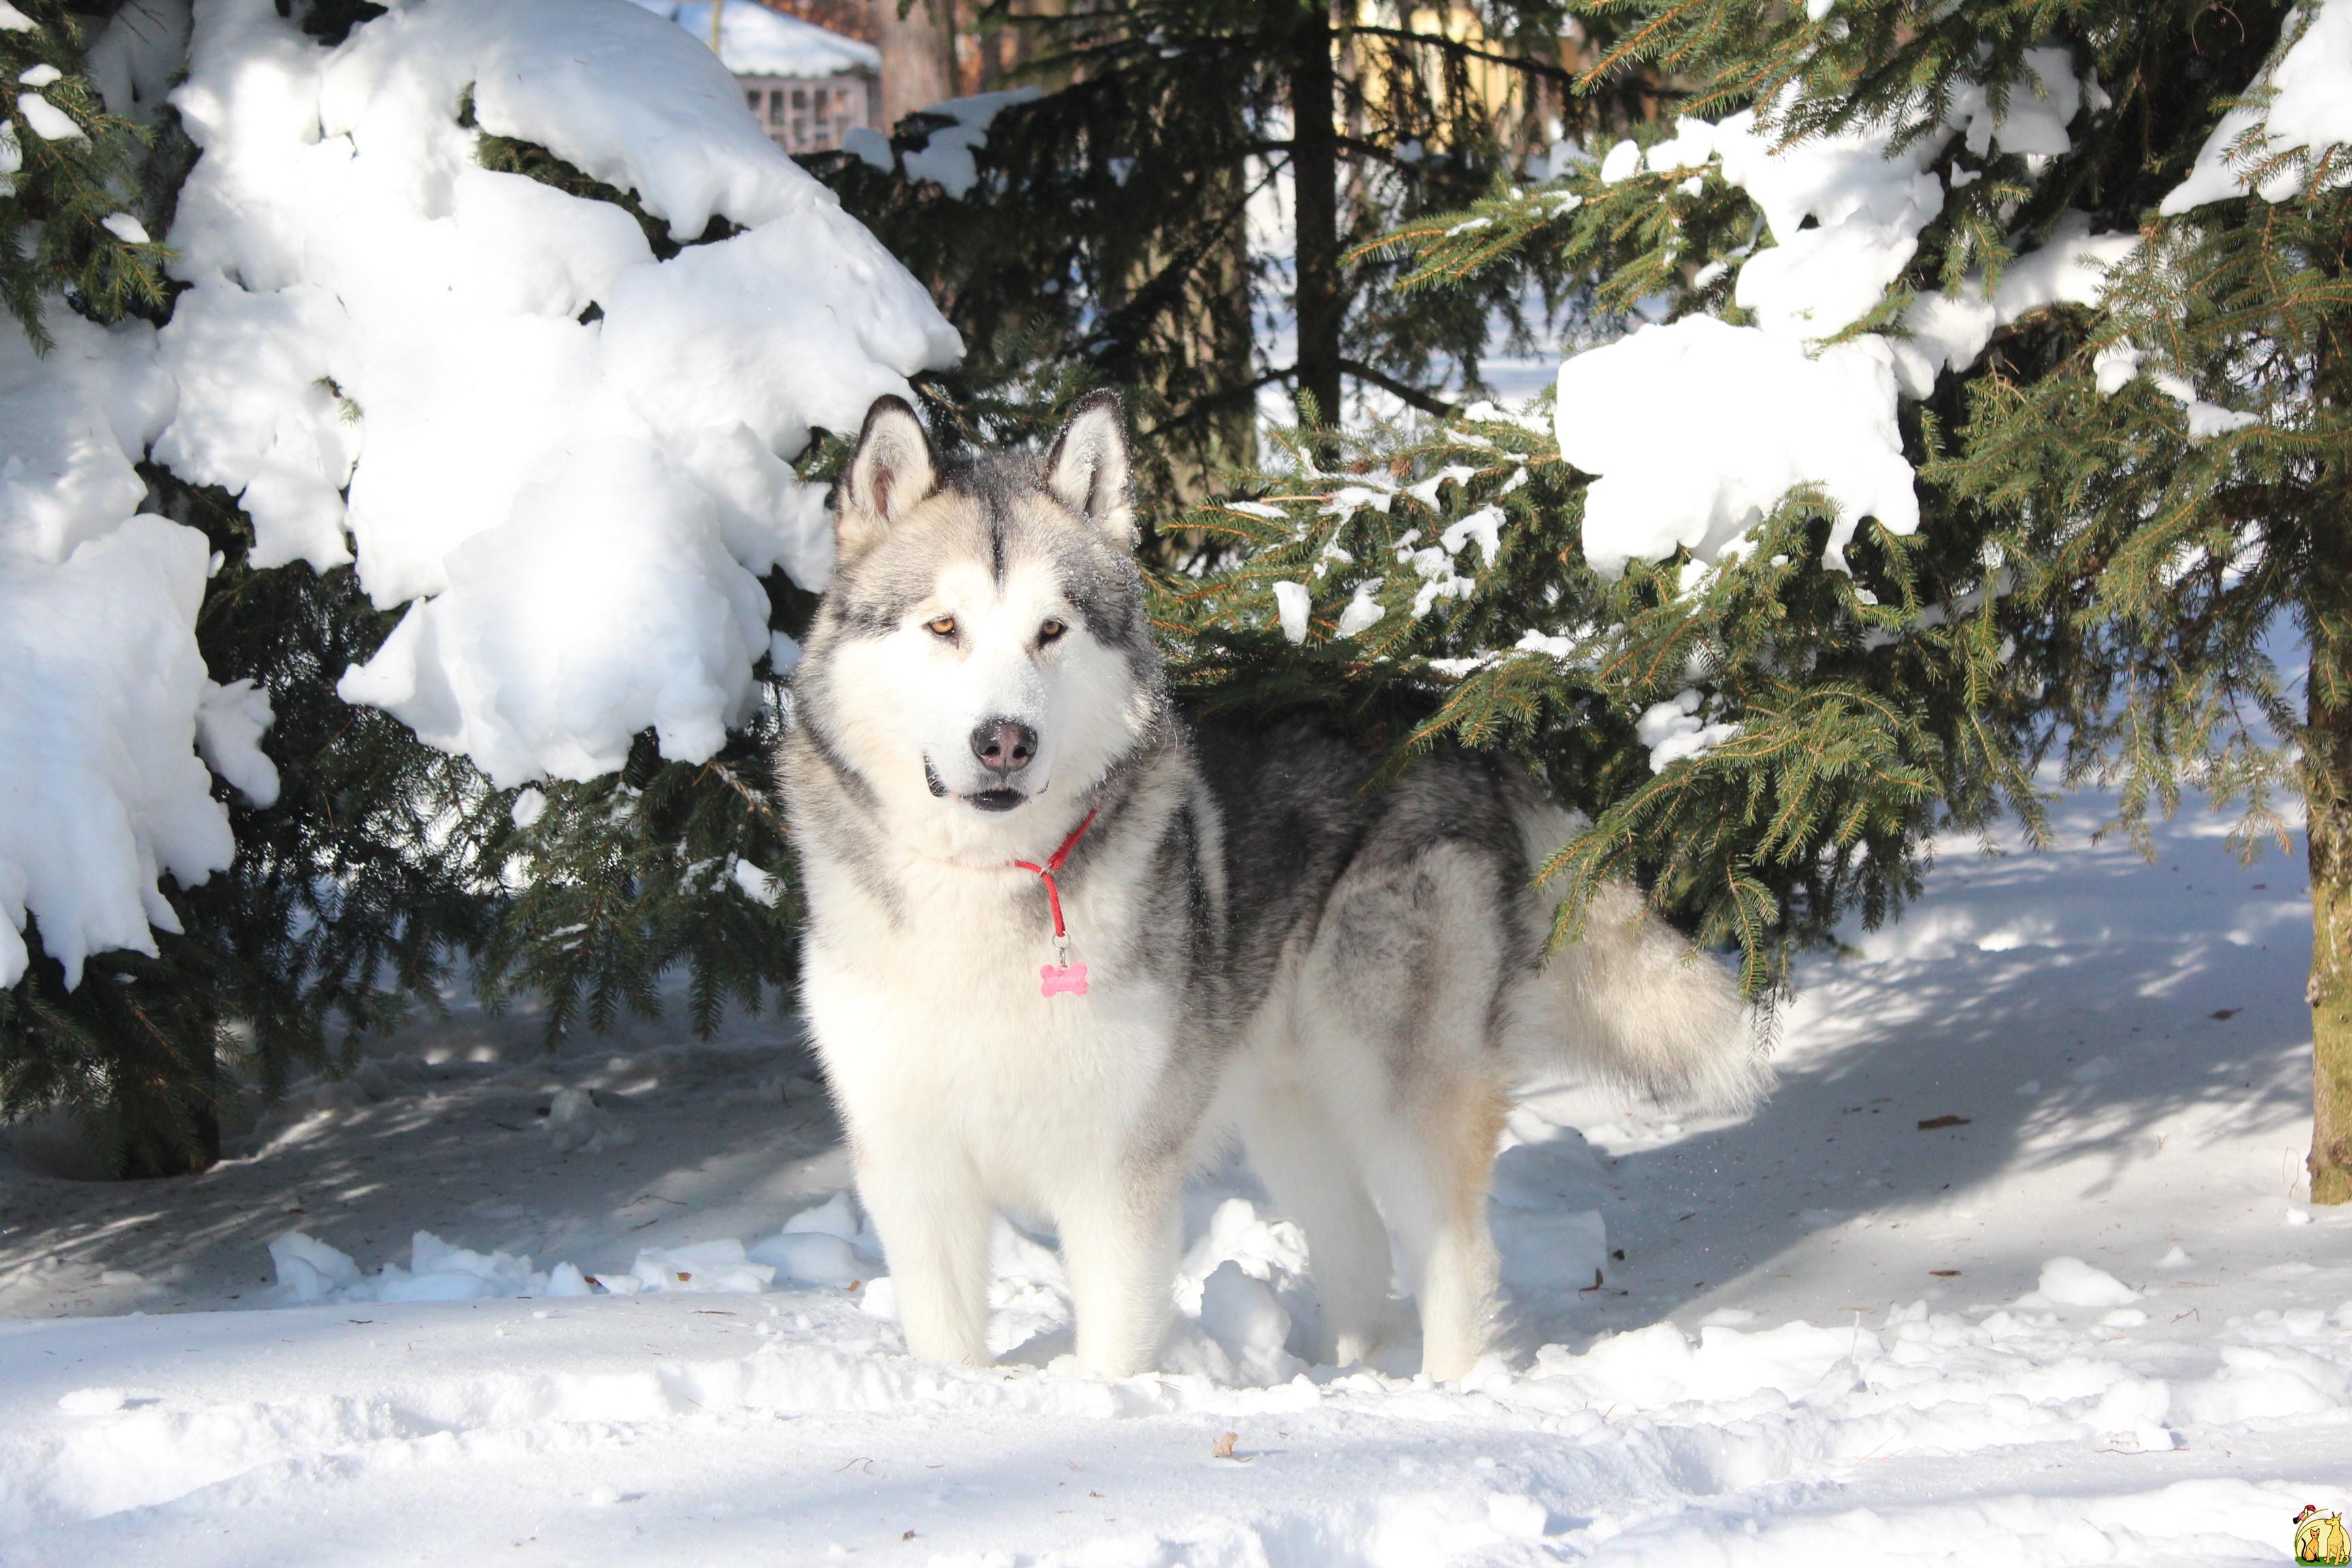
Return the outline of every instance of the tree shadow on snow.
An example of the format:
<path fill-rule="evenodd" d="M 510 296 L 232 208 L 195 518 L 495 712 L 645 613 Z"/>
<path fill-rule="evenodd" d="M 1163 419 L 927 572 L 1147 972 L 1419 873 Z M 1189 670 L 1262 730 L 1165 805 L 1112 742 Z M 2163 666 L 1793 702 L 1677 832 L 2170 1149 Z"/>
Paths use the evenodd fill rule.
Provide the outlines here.
<path fill-rule="evenodd" d="M 2100 1234 L 2108 1255 L 2090 1258 L 2137 1283 L 2165 1251 L 2168 1194 L 2201 1205 L 2200 1220 L 2231 1204 L 2276 1224 L 2295 1190 L 2310 1124 L 2309 913 L 2300 868 L 2271 856 L 2244 868 L 2210 838 L 2189 838 L 2147 867 L 2126 852 L 1976 860 L 1938 879 L 1934 899 L 1857 952 L 1805 965 L 1799 1001 L 1783 1022 L 1780 1088 L 1754 1114 L 1597 1161 L 1583 1191 L 1599 1194 L 1612 1252 L 1600 1289 L 1517 1292 L 1514 1341 L 1520 1350 L 1757 1300 L 1769 1320 L 1801 1307 L 1828 1316 L 1926 1298 L 1945 1306 L 2010 1300 L 2033 1286 L 2042 1261 Z M 1559 1103 L 1605 1147 L 1628 1142 L 1608 1121 L 1657 1123 L 1656 1112 L 1613 1113 L 1604 1097 L 1583 1092 Z M 1565 1129 L 1515 1157 L 1573 1170 L 1585 1141 Z M 1496 1207 L 1507 1277 L 1542 1272 L 1519 1255 Z M 2199 1152 L 2221 1140 L 2239 1144 L 2219 1167 Z"/>

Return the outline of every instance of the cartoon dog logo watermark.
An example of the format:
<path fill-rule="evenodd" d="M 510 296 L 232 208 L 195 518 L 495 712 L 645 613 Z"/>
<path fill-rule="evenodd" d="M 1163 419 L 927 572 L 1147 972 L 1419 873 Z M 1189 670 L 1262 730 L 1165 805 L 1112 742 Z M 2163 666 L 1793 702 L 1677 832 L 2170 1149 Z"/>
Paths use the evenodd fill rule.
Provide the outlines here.
<path fill-rule="evenodd" d="M 2294 1519 L 2294 1562 L 2301 1568 L 2344 1568 L 2352 1563 L 2352 1541 L 2338 1511 L 2322 1513 L 2315 1505 L 2306 1504 Z"/>

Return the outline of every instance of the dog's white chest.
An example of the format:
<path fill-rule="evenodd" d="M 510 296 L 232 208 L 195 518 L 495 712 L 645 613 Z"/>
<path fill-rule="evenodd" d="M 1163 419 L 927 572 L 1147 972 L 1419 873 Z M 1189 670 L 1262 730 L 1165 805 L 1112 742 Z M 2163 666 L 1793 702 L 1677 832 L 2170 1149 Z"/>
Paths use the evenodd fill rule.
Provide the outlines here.
<path fill-rule="evenodd" d="M 1074 961 L 1089 963 L 1088 991 L 1045 993 L 1040 971 L 1055 958 L 1046 900 L 1033 880 L 949 868 L 907 880 L 895 911 L 846 884 L 844 872 L 812 868 L 810 897 L 825 904 L 804 958 L 804 999 L 826 1069 L 858 1138 L 933 1140 L 940 1154 L 969 1156 L 1008 1203 L 1042 1203 L 1066 1182 L 1095 1179 L 1110 1169 L 1150 1104 L 1171 1050 L 1171 999 L 1111 957 L 1122 938 L 1115 911 L 1065 890 Z"/>

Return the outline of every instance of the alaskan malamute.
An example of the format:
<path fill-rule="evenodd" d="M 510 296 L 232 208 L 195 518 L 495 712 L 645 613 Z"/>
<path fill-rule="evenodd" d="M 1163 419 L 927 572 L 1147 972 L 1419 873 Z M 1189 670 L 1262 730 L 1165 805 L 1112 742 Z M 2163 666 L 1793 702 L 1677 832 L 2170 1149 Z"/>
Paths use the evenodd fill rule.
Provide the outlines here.
<path fill-rule="evenodd" d="M 1370 758 L 1301 726 L 1252 733 L 1190 725 L 1171 708 L 1135 560 L 1126 428 L 1115 396 L 1082 401 L 1044 460 L 1012 453 L 943 470 L 913 410 L 894 396 L 874 404 L 836 498 L 839 564 L 792 679 L 794 717 L 780 762 L 808 901 L 803 1006 L 848 1133 L 861 1196 L 881 1232 L 908 1348 L 925 1358 L 985 1362 L 991 1224 L 998 1209 L 1056 1229 L 1075 1300 L 1077 1362 L 1110 1377 L 1150 1368 L 1171 1319 L 1183 1181 L 1204 1153 L 1236 1137 L 1277 1205 L 1304 1228 L 1321 1305 L 1318 1359 L 1339 1365 L 1366 1357 L 1387 1328 L 1392 1227 L 1412 1269 L 1427 1373 L 1458 1379 L 1486 1349 L 1497 1279 L 1484 1205 L 1513 1085 L 1535 1068 L 1575 1066 L 1652 1093 L 1736 1104 L 1762 1085 L 1740 1003 L 1724 971 L 1649 917 L 1631 889 L 1602 898 L 1583 941 L 1544 959 L 1553 900 L 1531 888 L 1531 871 L 1577 825 L 1513 765 L 1470 753 L 1425 760 L 1391 788 L 1366 793 Z"/>

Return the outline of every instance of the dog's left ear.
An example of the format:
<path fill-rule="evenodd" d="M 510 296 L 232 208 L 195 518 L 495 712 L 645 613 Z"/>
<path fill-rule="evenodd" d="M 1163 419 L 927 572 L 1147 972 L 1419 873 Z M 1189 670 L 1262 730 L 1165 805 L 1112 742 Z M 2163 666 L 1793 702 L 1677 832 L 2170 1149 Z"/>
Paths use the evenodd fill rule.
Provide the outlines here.
<path fill-rule="evenodd" d="M 1116 393 L 1104 389 L 1088 394 L 1075 405 L 1045 462 L 1045 483 L 1053 494 L 1123 547 L 1133 548 L 1137 539 L 1129 489 L 1130 461 L 1123 408 Z"/>
<path fill-rule="evenodd" d="M 885 394 L 870 405 L 856 448 L 836 491 L 835 532 L 837 557 L 845 566 L 874 547 L 917 506 L 938 488 L 938 466 L 926 431 L 911 407 L 901 398 Z"/>

